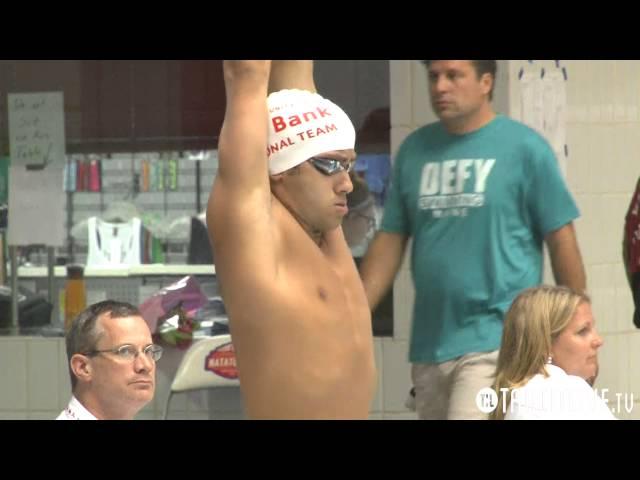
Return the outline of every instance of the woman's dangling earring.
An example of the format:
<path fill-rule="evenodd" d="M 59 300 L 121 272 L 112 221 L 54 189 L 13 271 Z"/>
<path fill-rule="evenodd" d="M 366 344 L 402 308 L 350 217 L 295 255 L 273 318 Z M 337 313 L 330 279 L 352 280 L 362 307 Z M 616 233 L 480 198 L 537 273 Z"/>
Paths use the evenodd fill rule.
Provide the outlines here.
<path fill-rule="evenodd" d="M 551 363 L 552 365 L 552 357 L 550 354 L 547 359 L 546 363 L 550 365 Z"/>

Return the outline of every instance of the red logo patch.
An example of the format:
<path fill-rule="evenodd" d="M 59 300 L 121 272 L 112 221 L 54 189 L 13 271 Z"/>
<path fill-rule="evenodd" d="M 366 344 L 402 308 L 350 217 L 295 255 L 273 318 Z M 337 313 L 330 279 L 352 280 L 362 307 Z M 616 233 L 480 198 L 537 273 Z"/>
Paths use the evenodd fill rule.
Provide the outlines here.
<path fill-rule="evenodd" d="M 219 376 L 229 379 L 238 379 L 238 372 L 236 364 L 235 350 L 232 343 L 227 343 L 218 347 L 210 352 L 205 359 L 205 370 L 210 371 Z"/>

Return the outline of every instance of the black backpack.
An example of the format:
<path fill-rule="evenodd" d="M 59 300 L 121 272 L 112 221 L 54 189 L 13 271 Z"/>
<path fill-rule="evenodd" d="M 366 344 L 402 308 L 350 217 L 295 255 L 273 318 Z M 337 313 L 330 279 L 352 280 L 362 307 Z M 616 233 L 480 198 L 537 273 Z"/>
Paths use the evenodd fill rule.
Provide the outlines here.
<path fill-rule="evenodd" d="M 18 312 L 20 332 L 26 334 L 37 327 L 42 327 L 50 324 L 53 305 L 46 300 L 43 296 L 35 294 L 29 290 L 22 287 L 18 287 Z M 11 327 L 11 290 L 9 287 L 0 285 L 0 329 L 5 329 Z"/>
<path fill-rule="evenodd" d="M 625 220 L 625 227 L 623 243 L 623 259 L 635 306 L 635 312 L 633 318 L 633 322 L 636 327 L 640 329 L 640 179 L 639 177 Z"/>

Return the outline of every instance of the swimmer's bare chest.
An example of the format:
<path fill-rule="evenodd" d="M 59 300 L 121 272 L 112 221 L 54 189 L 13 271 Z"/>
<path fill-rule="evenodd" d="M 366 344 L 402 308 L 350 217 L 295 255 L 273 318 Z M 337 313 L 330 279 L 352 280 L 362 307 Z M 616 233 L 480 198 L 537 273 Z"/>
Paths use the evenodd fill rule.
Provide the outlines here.
<path fill-rule="evenodd" d="M 346 243 L 340 234 L 337 242 L 318 245 L 295 223 L 284 215 L 273 222 L 278 273 L 269 279 L 256 273 L 269 266 L 266 254 L 264 266 L 257 263 L 251 271 L 233 269 L 232 254 L 224 258 L 220 255 L 220 263 L 231 262 L 224 270 L 228 275 L 221 279 L 236 352 L 241 384 L 247 407 L 252 416 L 281 417 L 291 415 L 305 418 L 342 416 L 353 417 L 366 416 L 375 385 L 375 367 L 370 312 L 362 284 Z M 286 411 L 278 410 L 286 403 Z"/>
<path fill-rule="evenodd" d="M 280 290 L 280 304 L 266 306 L 260 329 L 243 329 L 244 336 L 234 336 L 238 341 L 237 355 L 246 405 L 251 416 L 270 418 L 366 418 L 375 387 L 376 378 L 370 315 L 366 298 L 350 272 L 336 271 L 332 266 L 310 260 L 281 266 L 280 289 L 286 285 L 284 293 Z"/>

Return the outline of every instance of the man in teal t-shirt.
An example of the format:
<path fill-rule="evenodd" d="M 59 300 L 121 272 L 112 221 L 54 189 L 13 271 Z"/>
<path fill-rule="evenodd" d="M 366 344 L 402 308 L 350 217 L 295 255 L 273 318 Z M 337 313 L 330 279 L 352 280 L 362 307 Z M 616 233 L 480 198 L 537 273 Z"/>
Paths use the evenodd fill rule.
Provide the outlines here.
<path fill-rule="evenodd" d="M 562 177 L 553 151 L 541 136 L 527 126 L 493 112 L 491 101 L 497 64 L 495 60 L 426 60 L 432 106 L 441 121 L 420 128 L 406 138 L 396 156 L 392 180 L 380 231 L 368 250 L 361 271 L 370 306 L 374 308 L 391 285 L 400 267 L 408 239 L 412 237 L 411 270 L 416 292 L 409 354 L 418 416 L 424 419 L 468 419 L 485 417 L 476 404 L 476 395 L 480 389 L 491 385 L 501 337 L 503 316 L 515 296 L 523 289 L 539 284 L 542 279 L 543 241 L 547 244 L 556 282 L 580 290 L 585 290 L 585 274 L 572 222 L 580 215 Z"/>

